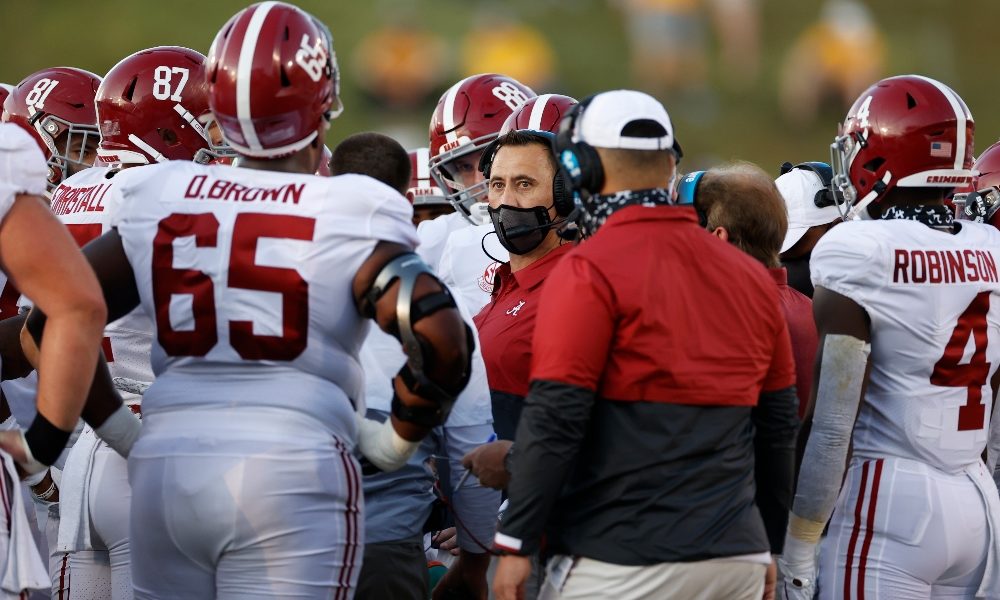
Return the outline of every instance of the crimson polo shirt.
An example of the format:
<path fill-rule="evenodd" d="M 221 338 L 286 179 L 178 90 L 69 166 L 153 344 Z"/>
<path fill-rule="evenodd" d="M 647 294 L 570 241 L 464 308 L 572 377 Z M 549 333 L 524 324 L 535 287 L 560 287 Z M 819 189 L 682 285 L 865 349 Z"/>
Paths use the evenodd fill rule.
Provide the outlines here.
<path fill-rule="evenodd" d="M 756 501 L 758 485 L 779 487 L 764 490 L 763 497 L 790 495 L 796 425 L 795 373 L 787 326 L 779 306 L 778 289 L 762 264 L 701 228 L 690 208 L 628 206 L 613 213 L 596 233 L 565 255 L 543 284 L 533 339 L 530 391 L 523 403 L 508 493 L 510 504 L 494 540 L 499 547 L 525 554 L 535 551 L 544 531 L 552 553 L 576 555 L 621 565 L 644 565 L 756 554 L 780 547 L 783 523 L 773 545 Z M 789 472 L 776 475 L 756 471 L 756 462 L 785 457 Z M 762 390 L 770 392 L 766 404 L 758 405 Z"/>
<path fill-rule="evenodd" d="M 796 390 L 799 401 L 799 417 L 802 418 L 806 413 L 812 386 L 814 361 L 818 345 L 818 336 L 813 315 L 811 299 L 788 285 L 786 268 L 772 268 L 768 269 L 778 288 L 780 306 L 788 327 L 796 372 Z"/>
<path fill-rule="evenodd" d="M 578 245 L 546 282 L 542 311 L 536 331 L 531 379 L 561 382 L 596 391 L 598 396 L 622 402 L 647 401 L 693 405 L 755 406 L 760 392 L 784 389 L 795 384 L 795 370 L 785 321 L 778 307 L 777 290 L 763 266 L 731 245 L 719 244 L 697 225 L 695 212 L 677 207 L 637 207 L 625 207 L 611 216 L 595 237 Z"/>
<path fill-rule="evenodd" d="M 473 320 L 478 332 L 490 390 L 522 397 L 528 394 L 532 350 L 532 343 L 541 285 L 563 256 L 573 248 L 573 244 L 563 244 L 523 269 L 512 274 L 509 263 L 504 264 L 497 269 L 496 279 L 498 283 L 490 301 Z"/>

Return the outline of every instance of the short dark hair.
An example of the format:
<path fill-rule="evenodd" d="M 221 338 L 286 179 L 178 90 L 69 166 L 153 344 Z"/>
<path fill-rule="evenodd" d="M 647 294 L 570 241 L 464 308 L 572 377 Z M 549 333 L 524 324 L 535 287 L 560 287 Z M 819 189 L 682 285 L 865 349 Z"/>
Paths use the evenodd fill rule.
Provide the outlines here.
<path fill-rule="evenodd" d="M 506 146 L 517 147 L 521 147 L 535 144 L 543 147 L 547 150 L 546 154 L 553 169 L 553 172 L 558 172 L 559 166 L 552 147 L 551 143 L 539 135 L 519 130 L 512 130 L 499 137 L 498 145 L 494 153 L 494 158 L 499 149 Z"/>
<path fill-rule="evenodd" d="M 729 242 L 770 268 L 780 267 L 778 256 L 787 230 L 787 215 L 784 201 L 770 175 L 752 163 L 739 162 L 707 171 L 700 180 L 696 200 L 700 209 L 705 213 L 709 231 L 722 227 L 729 233 Z"/>
<path fill-rule="evenodd" d="M 410 186 L 411 168 L 408 152 L 396 140 L 388 136 L 373 132 L 363 132 L 346 137 L 333 151 L 330 165 L 331 175 L 356 174 L 367 175 L 397 190 L 404 195 Z"/>

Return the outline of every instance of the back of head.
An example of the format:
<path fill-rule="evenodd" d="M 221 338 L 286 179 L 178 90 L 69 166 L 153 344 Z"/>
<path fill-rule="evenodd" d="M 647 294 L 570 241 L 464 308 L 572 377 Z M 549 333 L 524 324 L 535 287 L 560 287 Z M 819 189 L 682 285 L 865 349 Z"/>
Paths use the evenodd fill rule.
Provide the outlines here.
<path fill-rule="evenodd" d="M 209 103 L 226 140 L 238 154 L 258 159 L 277 159 L 296 153 L 312 143 L 330 120 L 340 114 L 339 75 L 329 29 L 314 17 L 294 6 L 280 2 L 262 2 L 241 10 L 222 27 L 209 50 L 206 76 L 209 87 Z"/>
<path fill-rule="evenodd" d="M 587 235 L 596 231 L 611 213 L 630 204 L 654 205 L 674 203 L 670 187 L 674 177 L 676 163 L 683 154 L 675 137 L 671 120 L 664 106 L 650 95 L 634 90 L 615 90 L 597 94 L 585 99 L 571 109 L 561 123 L 554 144 L 559 162 L 573 190 L 581 192 L 583 203 L 582 227 Z M 616 194 L 629 191 L 632 198 L 610 205 L 598 196 Z M 650 189 L 655 192 L 639 199 L 633 192 Z"/>
<path fill-rule="evenodd" d="M 770 175 L 752 163 L 736 163 L 727 166 L 706 171 L 699 182 L 697 199 L 700 209 L 705 212 L 707 228 L 711 231 L 721 227 L 727 232 L 729 242 L 770 268 L 779 267 L 778 254 L 784 240 L 787 227 L 787 218 L 784 202 Z"/>
<path fill-rule="evenodd" d="M 196 51 L 184 47 L 166 46 L 139 51 L 123 59 L 108 72 L 97 91 L 96 106 L 101 135 L 97 153 L 106 164 L 146 164 L 171 160 L 193 160 L 199 152 L 211 148 L 211 140 L 205 128 L 211 116 L 208 105 L 207 85 L 205 81 L 205 57 Z"/>
<path fill-rule="evenodd" d="M 409 154 L 395 139 L 375 132 L 365 132 L 350 136 L 337 145 L 332 154 L 330 169 L 333 176 L 353 173 L 369 176 L 393 188 L 405 195 L 410 186 L 411 170 Z"/>

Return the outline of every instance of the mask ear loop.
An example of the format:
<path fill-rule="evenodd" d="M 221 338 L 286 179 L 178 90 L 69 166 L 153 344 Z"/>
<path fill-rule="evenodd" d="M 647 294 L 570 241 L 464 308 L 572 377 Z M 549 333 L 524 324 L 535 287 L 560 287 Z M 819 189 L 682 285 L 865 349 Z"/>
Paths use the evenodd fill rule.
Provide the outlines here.
<path fill-rule="evenodd" d="M 495 262 L 504 264 L 508 261 L 504 261 L 497 258 L 490 254 L 485 245 L 485 240 L 489 235 L 493 234 L 499 236 L 495 230 L 491 230 L 485 234 L 481 240 L 481 247 L 485 255 Z"/>

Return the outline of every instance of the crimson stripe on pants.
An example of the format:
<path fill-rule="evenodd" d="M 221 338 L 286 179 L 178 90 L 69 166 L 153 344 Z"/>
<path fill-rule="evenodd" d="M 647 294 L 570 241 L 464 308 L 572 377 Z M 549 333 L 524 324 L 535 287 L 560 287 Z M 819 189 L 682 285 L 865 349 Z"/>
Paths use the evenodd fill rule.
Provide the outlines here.
<path fill-rule="evenodd" d="M 346 599 L 350 597 L 350 582 L 354 559 L 356 555 L 358 518 L 357 520 L 357 506 L 360 483 L 359 478 L 346 448 L 339 440 L 335 440 L 335 444 L 340 454 L 348 489 L 347 498 L 345 505 L 345 523 L 346 527 L 344 561 L 338 580 L 338 587 L 334 596 L 334 600 Z"/>
<path fill-rule="evenodd" d="M 863 462 L 862 474 L 862 478 L 855 509 L 855 514 L 854 523 L 848 549 L 844 574 L 844 600 L 850 600 L 851 578 L 851 573 L 853 558 L 859 534 L 862 517 L 862 509 L 867 490 L 868 472 L 870 461 Z"/>
<path fill-rule="evenodd" d="M 880 480 L 884 459 L 878 459 L 875 464 L 871 494 L 868 510 L 865 537 L 859 562 L 859 566 L 857 582 L 857 596 L 858 600 L 864 600 L 864 583 L 867 558 L 872 541 L 874 524 Z"/>

